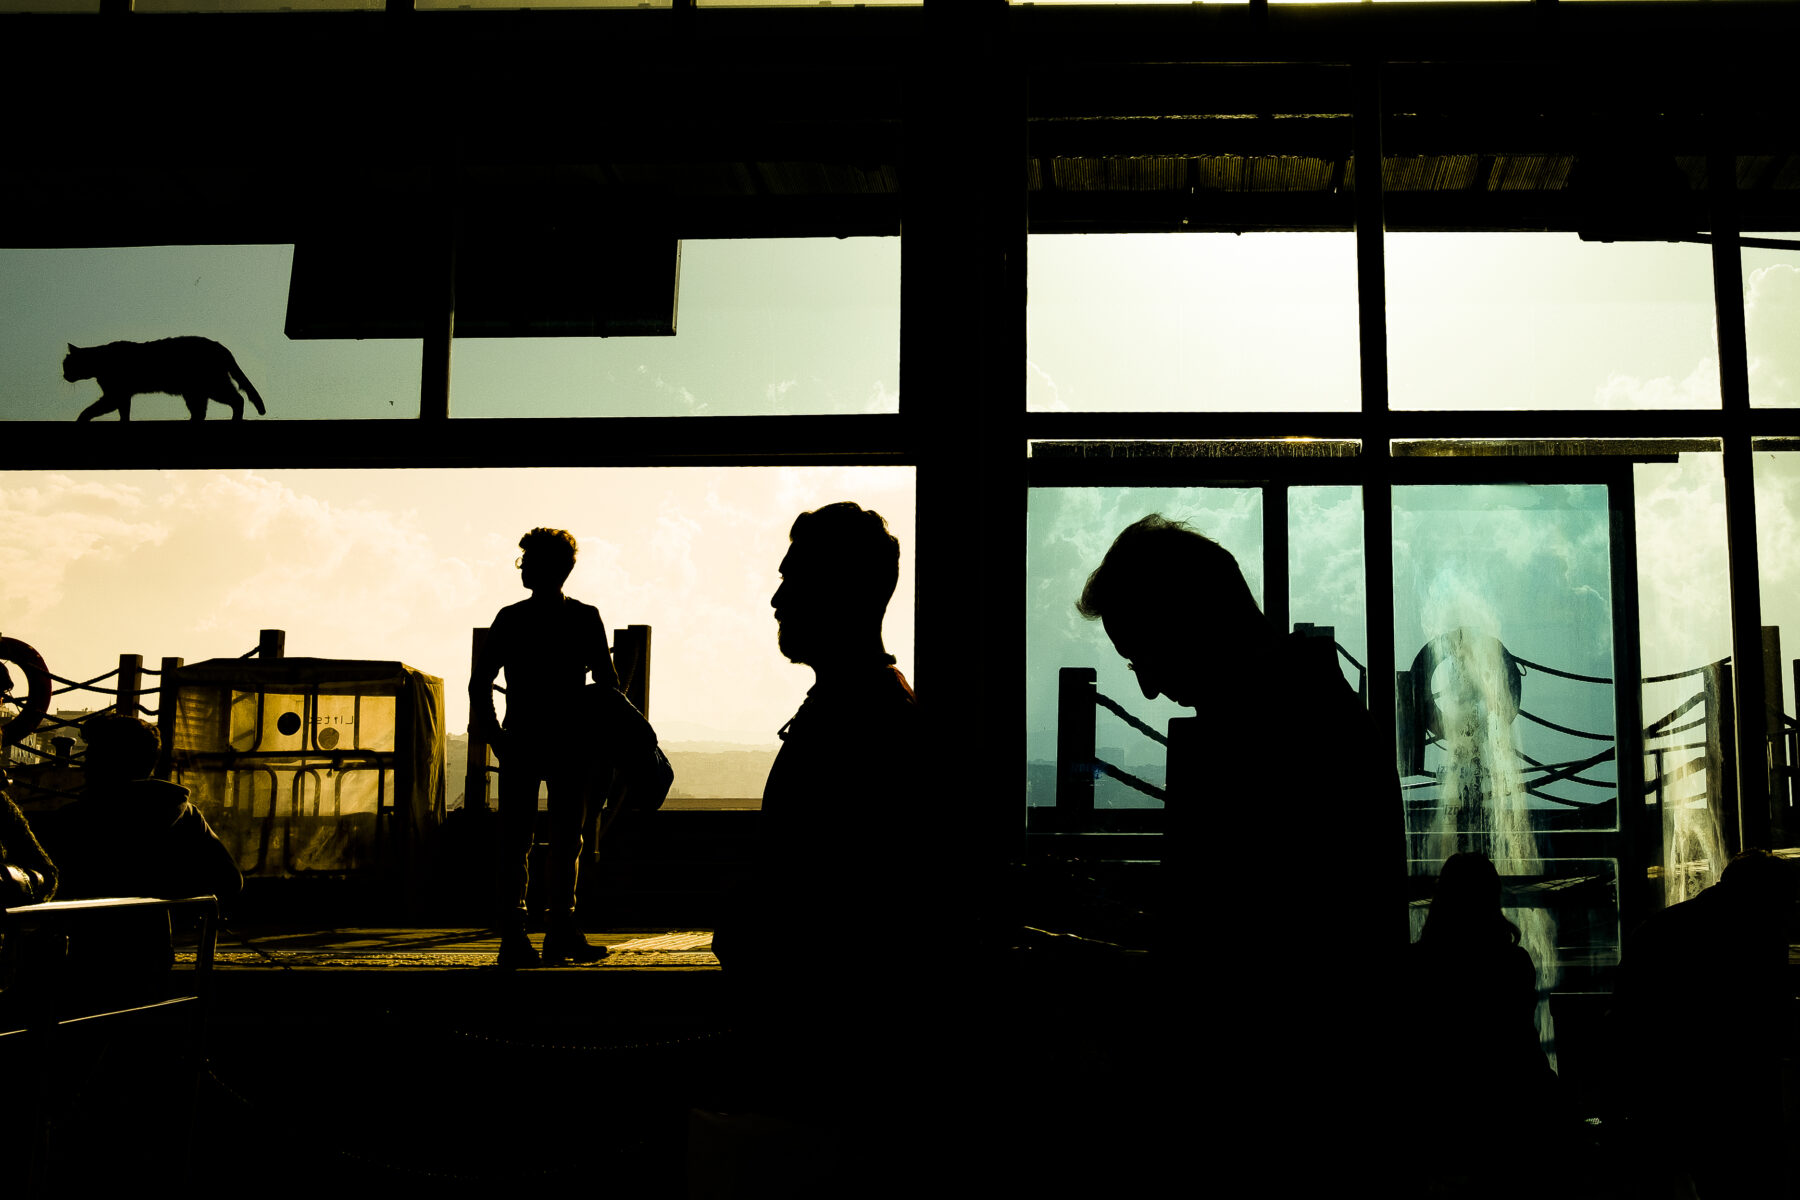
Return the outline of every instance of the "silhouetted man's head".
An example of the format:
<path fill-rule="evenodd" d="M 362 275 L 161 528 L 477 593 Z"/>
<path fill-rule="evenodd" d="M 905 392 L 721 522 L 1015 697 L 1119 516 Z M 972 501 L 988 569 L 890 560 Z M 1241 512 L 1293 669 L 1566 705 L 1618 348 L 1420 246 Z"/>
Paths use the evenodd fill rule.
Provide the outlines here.
<path fill-rule="evenodd" d="M 1763 913 L 1773 922 L 1785 922 L 1790 916 L 1796 893 L 1796 879 L 1792 864 L 1765 849 L 1749 848 L 1735 855 L 1725 867 L 1717 886 L 1746 909 Z"/>
<path fill-rule="evenodd" d="M 879 652 L 881 623 L 898 579 L 899 544 L 880 514 L 843 501 L 801 514 L 790 529 L 790 547 L 780 566 L 782 582 L 770 600 L 779 624 L 779 648 L 791 661 L 818 666 L 821 659 L 857 653 L 872 645 Z"/>
<path fill-rule="evenodd" d="M 1218 686 L 1239 670 L 1252 669 L 1271 632 L 1234 558 L 1222 546 L 1185 525 L 1153 513 L 1123 529 L 1087 581 L 1076 607 L 1085 618 L 1101 620 L 1118 653 L 1128 660 L 1146 699 L 1164 695 L 1185 706 L 1198 707 L 1208 686 Z"/>
<path fill-rule="evenodd" d="M 107 784 L 149 777 L 154 770 L 160 749 L 160 737 L 156 726 L 136 718 L 117 715 L 91 717 L 82 723 L 82 733 L 87 745 L 84 762 L 87 784 Z"/>
<path fill-rule="evenodd" d="M 572 571 L 577 555 L 576 539 L 566 530 L 539 527 L 533 529 L 521 538 L 519 545 L 523 553 L 518 560 L 522 585 L 534 592 L 559 589 Z"/>

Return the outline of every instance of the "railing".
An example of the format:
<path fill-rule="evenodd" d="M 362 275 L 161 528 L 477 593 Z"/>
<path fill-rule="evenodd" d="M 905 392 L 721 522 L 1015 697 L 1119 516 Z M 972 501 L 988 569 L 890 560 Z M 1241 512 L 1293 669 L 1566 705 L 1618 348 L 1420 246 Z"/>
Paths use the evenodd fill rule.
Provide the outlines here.
<path fill-rule="evenodd" d="M 156 774 L 166 779 L 171 770 L 175 706 L 161 703 L 165 690 L 172 691 L 174 676 L 186 662 L 182 657 L 163 657 L 159 669 L 145 668 L 142 654 L 120 654 L 117 668 L 80 682 L 43 669 L 41 685 L 47 689 L 43 715 L 33 728 L 4 738 L 9 750 L 37 760 L 23 765 L 14 782 L 19 789 L 18 800 L 26 803 L 46 799 L 72 799 L 77 794 L 48 780 L 66 781 L 67 772 L 83 769 L 86 745 L 80 735 L 82 722 L 97 716 L 118 715 L 153 718 L 158 725 L 162 748 Z M 112 698 L 104 704 L 81 713 L 75 720 L 62 718 L 49 711 L 48 701 L 80 691 Z M 281 657 L 285 643 L 284 630 L 262 630 L 257 645 L 238 657 Z M 146 676 L 160 681 L 145 687 Z M 154 708 L 144 702 L 153 696 L 157 700 Z"/>

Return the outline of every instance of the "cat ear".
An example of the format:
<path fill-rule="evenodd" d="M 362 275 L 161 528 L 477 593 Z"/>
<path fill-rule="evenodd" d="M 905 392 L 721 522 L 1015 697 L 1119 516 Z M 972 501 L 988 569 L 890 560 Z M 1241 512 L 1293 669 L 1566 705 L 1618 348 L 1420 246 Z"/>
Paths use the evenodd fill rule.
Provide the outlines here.
<path fill-rule="evenodd" d="M 70 353 L 75 352 L 77 348 L 72 344 L 67 344 L 67 348 Z"/>

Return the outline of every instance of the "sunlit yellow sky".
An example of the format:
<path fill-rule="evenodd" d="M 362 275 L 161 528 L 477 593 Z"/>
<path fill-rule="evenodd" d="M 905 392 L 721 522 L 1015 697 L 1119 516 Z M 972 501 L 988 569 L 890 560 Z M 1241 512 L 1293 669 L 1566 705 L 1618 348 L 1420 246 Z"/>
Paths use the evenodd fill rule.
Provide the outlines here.
<path fill-rule="evenodd" d="M 598 606 L 608 626 L 652 626 L 652 714 L 664 739 L 771 743 L 812 682 L 812 673 L 779 655 L 770 601 L 795 514 L 846 498 L 882 512 L 902 545 L 902 580 L 889 610 L 888 647 L 908 673 L 912 664 L 913 472 L 908 468 L 720 469 L 41 473 L 9 472 L 0 478 L 0 632 L 33 644 L 56 673 L 79 681 L 113 668 L 120 653 L 199 660 L 243 655 L 265 627 L 285 629 L 290 656 L 398 660 L 445 679 L 448 730 L 465 730 L 471 631 L 526 595 L 514 565 L 519 537 L 536 524 L 569 529 L 581 549 L 565 592 Z"/>

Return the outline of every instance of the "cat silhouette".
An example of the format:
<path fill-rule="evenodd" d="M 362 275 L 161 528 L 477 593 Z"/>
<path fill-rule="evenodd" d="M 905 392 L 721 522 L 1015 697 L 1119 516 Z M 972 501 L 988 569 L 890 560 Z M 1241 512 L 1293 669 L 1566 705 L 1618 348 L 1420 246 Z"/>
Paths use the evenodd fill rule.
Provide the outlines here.
<path fill-rule="evenodd" d="M 91 378 L 100 384 L 102 396 L 78 415 L 77 421 L 86 421 L 115 410 L 122 421 L 130 420 L 132 398 L 139 393 L 162 393 L 182 397 L 193 421 L 204 420 L 209 398 L 230 407 L 233 421 L 243 419 L 243 402 L 232 382 L 241 387 L 259 414 L 267 415 L 263 401 L 226 346 L 199 336 L 179 336 L 147 342 L 120 341 L 81 349 L 70 343 L 63 364 L 63 377 L 70 382 Z"/>

